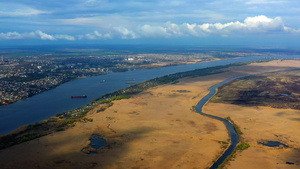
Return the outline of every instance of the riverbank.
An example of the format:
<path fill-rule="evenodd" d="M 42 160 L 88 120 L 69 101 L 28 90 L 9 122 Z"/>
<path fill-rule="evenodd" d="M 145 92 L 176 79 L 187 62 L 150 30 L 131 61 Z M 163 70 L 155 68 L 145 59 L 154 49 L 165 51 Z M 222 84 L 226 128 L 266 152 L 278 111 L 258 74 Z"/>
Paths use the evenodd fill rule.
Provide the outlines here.
<path fill-rule="evenodd" d="M 300 139 L 299 126 L 299 110 L 285 109 L 278 109 L 259 106 L 251 107 L 247 107 L 229 104 L 215 103 L 208 103 L 203 111 L 209 112 L 217 116 L 224 117 L 230 116 L 240 128 L 243 133 L 243 140 L 251 145 L 248 149 L 238 153 L 235 159 L 225 166 L 228 168 L 236 169 L 243 165 L 245 169 L 249 169 L 256 168 L 260 169 L 267 168 L 299 168 L 300 163 L 299 158 L 300 153 L 299 148 Z M 288 149 L 282 146 L 278 147 L 267 147 L 257 143 L 266 141 L 278 141 L 289 146 Z M 294 165 L 285 164 L 291 161 Z"/>
<path fill-rule="evenodd" d="M 272 61 L 267 63 L 256 63 L 244 66 L 227 68 L 228 72 L 201 77 L 180 79 L 178 84 L 168 84 L 148 89 L 130 99 L 114 101 L 114 105 L 101 112 L 97 112 L 101 107 L 96 107 L 87 114 L 87 118 L 93 119 L 93 122 L 85 123 L 78 123 L 73 127 L 61 132 L 57 132 L 47 136 L 5 149 L 0 151 L 1 165 L 5 168 L 18 168 L 18 166 L 33 168 L 135 168 L 204 168 L 209 167 L 226 146 L 221 143 L 228 142 L 228 135 L 224 124 L 219 121 L 205 117 L 193 111 L 192 107 L 196 105 L 198 101 L 208 93 L 208 88 L 229 78 L 241 75 L 289 69 L 294 66 L 300 65 L 300 62 L 290 61 Z M 98 134 L 102 137 L 107 140 L 108 144 L 106 148 L 99 150 L 97 154 L 86 154 L 80 151 L 89 144 L 89 139 L 92 134 Z M 239 122 L 230 116 L 237 123 Z"/>
<path fill-rule="evenodd" d="M 266 82 L 267 79 L 274 80 L 278 80 L 275 86 L 270 86 L 269 89 L 276 88 L 278 92 L 283 91 L 288 91 L 293 94 L 292 98 L 282 99 L 280 94 L 268 97 L 265 101 L 266 106 L 261 106 L 261 103 L 256 103 L 254 97 L 250 99 L 254 100 L 248 104 L 244 104 L 208 103 L 204 109 L 205 112 L 224 118 L 229 117 L 234 120 L 244 134 L 243 135 L 243 140 L 251 145 L 246 151 L 238 152 L 236 158 L 225 166 L 228 168 L 239 168 L 242 164 L 244 169 L 262 168 L 299 168 L 300 164 L 299 155 L 300 157 L 300 141 L 299 122 L 300 116 L 299 101 L 291 102 L 290 99 L 298 100 L 298 88 L 291 88 L 287 90 L 289 86 L 297 85 L 297 82 L 293 82 L 293 80 L 299 80 L 299 71 L 286 71 L 288 72 L 283 72 L 264 74 L 257 77 L 251 77 L 249 80 L 245 79 L 226 85 L 226 89 L 230 89 L 238 83 L 241 86 L 234 88 L 236 89 L 242 86 L 247 91 L 254 87 L 253 86 L 252 81 Z M 269 141 L 283 143 L 276 147 L 271 147 L 261 144 Z M 277 96 L 277 101 L 282 102 L 278 105 L 275 105 L 268 100 L 276 98 L 274 97 Z M 221 91 L 219 96 L 217 95 L 218 99 L 222 100 L 225 98 L 219 97 L 223 94 Z M 267 86 L 263 86 L 255 89 L 259 91 Z M 267 88 L 263 92 L 268 93 Z M 233 96 L 230 101 L 234 101 Z M 273 93 L 277 91 L 273 89 Z M 286 84 L 281 84 L 282 81 Z"/>
<path fill-rule="evenodd" d="M 25 164 L 31 168 L 35 168 L 37 163 L 41 168 L 57 168 L 61 167 L 70 168 L 81 168 L 90 166 L 94 164 L 99 168 L 132 168 L 136 167 L 167 168 L 172 168 L 181 167 L 188 168 L 197 167 L 204 168 L 210 165 L 215 158 L 222 152 L 222 146 L 218 141 L 227 141 L 228 137 L 226 127 L 221 123 L 212 119 L 200 116 L 192 110 L 192 106 L 196 104 L 207 92 L 208 88 L 214 80 L 209 78 L 207 82 L 202 82 L 199 78 L 192 87 L 186 86 L 185 82 L 174 85 L 165 85 L 147 90 L 129 99 L 125 100 L 114 101 L 114 105 L 102 112 L 97 113 L 98 107 L 88 113 L 87 118 L 93 118 L 93 123 L 78 123 L 75 127 L 35 140 L 0 151 L 0 157 L 5 161 L 5 166 L 12 167 L 16 165 Z M 84 147 L 88 145 L 88 138 L 93 134 L 98 134 L 107 140 L 109 147 L 99 151 L 97 155 L 89 155 L 79 151 Z M 16 159 L 18 162 L 9 163 L 11 157 Z M 24 151 L 28 153 L 25 157 L 20 158 Z M 177 92 L 181 90 L 187 90 L 191 92 Z"/>
<path fill-rule="evenodd" d="M 22 78 L 18 78 L 13 80 L 9 79 L 0 79 L 0 87 L 4 87 L 2 93 L 0 96 L 0 106 L 9 105 L 36 95 L 53 89 L 63 84 L 75 80 L 95 76 L 104 75 L 110 72 L 99 72 L 97 73 L 90 73 L 85 75 L 79 74 L 81 75 L 69 74 L 64 74 L 53 76 L 46 76 L 43 78 L 38 78 L 38 79 L 22 81 Z M 179 62 L 179 61 L 162 62 L 142 65 L 132 70 L 138 69 L 140 70 L 143 69 L 149 69 L 180 65 L 194 64 L 199 63 L 213 61 L 222 60 L 218 58 L 208 58 L 206 59 L 198 59 L 192 60 L 188 62 L 183 61 Z M 120 70 L 116 68 L 110 71 L 117 72 L 126 72 L 131 68 L 121 68 Z"/>

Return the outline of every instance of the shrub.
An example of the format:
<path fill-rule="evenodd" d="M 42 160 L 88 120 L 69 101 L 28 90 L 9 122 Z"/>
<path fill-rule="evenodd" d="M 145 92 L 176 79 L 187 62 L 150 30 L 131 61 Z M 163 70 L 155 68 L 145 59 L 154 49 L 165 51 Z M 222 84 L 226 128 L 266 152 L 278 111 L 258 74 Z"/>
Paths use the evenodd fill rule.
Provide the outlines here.
<path fill-rule="evenodd" d="M 237 150 L 244 150 L 248 148 L 249 146 L 250 148 L 250 144 L 248 143 L 241 143 L 237 146 Z"/>

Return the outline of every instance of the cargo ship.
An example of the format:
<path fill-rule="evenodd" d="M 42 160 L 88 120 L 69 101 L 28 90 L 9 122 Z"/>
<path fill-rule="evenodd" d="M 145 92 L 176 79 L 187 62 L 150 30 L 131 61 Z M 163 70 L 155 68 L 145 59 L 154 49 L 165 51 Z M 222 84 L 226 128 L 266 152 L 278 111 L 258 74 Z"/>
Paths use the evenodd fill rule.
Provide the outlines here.
<path fill-rule="evenodd" d="M 81 95 L 83 96 L 71 96 L 71 98 L 87 98 L 87 96 L 85 95 Z"/>

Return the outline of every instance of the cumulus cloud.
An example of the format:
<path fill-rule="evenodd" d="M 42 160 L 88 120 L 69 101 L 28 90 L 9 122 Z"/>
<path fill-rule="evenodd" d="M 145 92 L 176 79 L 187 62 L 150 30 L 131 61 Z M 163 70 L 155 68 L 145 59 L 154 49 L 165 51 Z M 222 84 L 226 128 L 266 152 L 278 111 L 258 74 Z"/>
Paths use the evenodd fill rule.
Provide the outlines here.
<path fill-rule="evenodd" d="M 248 17 L 242 22 L 238 21 L 225 23 L 210 23 L 198 24 L 194 23 L 192 24 L 188 23 L 184 23 L 180 25 L 174 23 L 168 22 L 162 26 L 157 26 L 145 25 L 141 26 L 135 30 L 127 30 L 127 32 L 132 32 L 138 37 L 154 38 L 158 37 L 162 38 L 175 37 L 180 37 L 189 36 L 200 37 L 213 35 L 217 35 L 225 37 L 232 36 L 248 35 L 259 34 L 265 34 L 288 33 L 299 33 L 300 29 L 294 29 L 286 26 L 280 17 L 270 18 L 263 15 L 252 17 Z"/>
<path fill-rule="evenodd" d="M 160 26 L 159 26 L 144 25 L 140 27 L 138 31 L 139 31 L 139 35 L 140 33 L 142 37 L 154 38 L 161 37 L 168 37 L 172 35 L 169 32 L 168 34 L 167 28 Z"/>
<path fill-rule="evenodd" d="M 135 32 L 124 27 L 114 27 L 113 29 L 118 33 L 121 35 L 122 39 L 137 39 L 138 37 L 138 36 Z"/>
<path fill-rule="evenodd" d="M 60 35 L 54 35 L 55 40 L 58 39 L 56 40 L 60 39 L 72 41 L 72 40 L 76 40 L 75 37 L 68 35 L 58 34 Z"/>
<path fill-rule="evenodd" d="M 10 32 L 4 33 L 0 33 L 0 40 L 14 40 L 29 39 L 33 39 L 50 40 L 75 40 L 75 38 L 73 36 L 60 34 L 61 35 L 51 35 L 43 32 L 39 30 L 36 30 L 38 31 L 27 33 Z"/>
<path fill-rule="evenodd" d="M 78 38 L 79 39 L 88 39 L 92 40 L 107 39 L 111 39 L 114 37 L 109 33 L 104 33 L 104 34 L 97 32 L 99 31 L 94 31 L 94 32 L 83 35 L 79 35 Z"/>
<path fill-rule="evenodd" d="M 22 39 L 22 35 L 16 32 L 9 32 L 7 33 L 0 33 L 0 40 L 4 39 L 8 40 L 9 39 Z"/>
<path fill-rule="evenodd" d="M 35 32 L 37 33 L 36 34 L 43 40 L 56 40 L 53 36 L 45 33 L 39 30 Z"/>
<path fill-rule="evenodd" d="M 208 24 L 208 23 L 200 25 L 195 25 L 195 27 L 199 27 L 202 31 L 208 34 L 230 35 L 248 34 L 259 33 L 270 33 L 283 32 L 285 31 L 284 27 L 285 27 L 283 22 L 281 18 L 279 17 L 274 18 L 274 19 L 261 15 L 262 16 L 248 17 L 243 21 L 245 22 L 238 22 L 240 21 L 226 23 L 222 24 L 223 23 Z"/>
<path fill-rule="evenodd" d="M 117 38 L 127 39 L 150 38 L 166 38 L 189 37 L 198 37 L 198 38 L 210 36 L 235 37 L 239 36 L 261 34 L 259 35 L 274 34 L 300 34 L 300 29 L 296 29 L 286 26 L 281 18 L 282 17 L 269 18 L 263 15 L 259 15 L 261 16 L 247 17 L 243 22 L 237 21 L 225 23 L 205 23 L 201 24 L 193 23 L 189 23 L 177 24 L 169 22 L 162 24 L 158 25 L 144 24 L 136 26 L 127 27 L 123 26 L 111 26 L 106 29 L 102 28 L 101 31 L 96 30 L 90 33 L 85 34 L 81 35 L 75 35 L 77 38 L 73 36 L 61 34 L 56 34 L 52 35 L 38 30 L 34 32 L 26 33 L 10 32 L 4 33 L 0 33 L 0 40 L 9 39 L 29 39 L 54 40 L 79 40 L 84 39 L 97 40 L 101 40 Z"/>

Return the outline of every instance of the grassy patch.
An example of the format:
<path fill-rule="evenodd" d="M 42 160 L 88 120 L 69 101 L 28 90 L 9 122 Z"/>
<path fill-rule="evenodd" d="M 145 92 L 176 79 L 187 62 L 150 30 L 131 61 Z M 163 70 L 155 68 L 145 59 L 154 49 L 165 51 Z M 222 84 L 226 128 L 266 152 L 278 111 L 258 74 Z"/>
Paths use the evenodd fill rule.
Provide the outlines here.
<path fill-rule="evenodd" d="M 236 158 L 237 154 L 238 151 L 242 151 L 248 149 L 246 148 L 250 147 L 250 144 L 248 143 L 241 143 L 239 144 L 238 144 L 234 151 L 233 151 L 231 155 L 226 158 L 223 163 L 218 166 L 218 169 L 220 169 L 224 168 L 224 167 L 227 163 L 235 158 Z"/>
<path fill-rule="evenodd" d="M 250 148 L 250 144 L 248 143 L 241 143 L 235 148 L 238 150 L 244 150 L 248 148 L 249 146 Z"/>
<path fill-rule="evenodd" d="M 248 143 L 242 142 L 238 144 L 235 149 L 230 156 L 227 157 L 222 164 L 218 166 L 218 169 L 220 169 L 224 168 L 224 167 L 228 162 L 234 158 L 236 158 L 237 154 L 236 155 L 237 151 L 241 151 L 246 150 L 249 146 L 250 148 L 250 144 Z M 235 129 L 239 137 L 240 139 L 242 134 L 243 134 L 239 128 L 229 116 L 226 119 L 231 122 L 231 123 Z M 223 143 L 227 143 L 228 142 L 220 141 L 218 142 L 221 143 L 223 146 Z"/>
<path fill-rule="evenodd" d="M 230 117 L 229 115 L 226 119 L 230 122 L 231 122 L 231 123 L 236 131 L 239 137 L 244 133 L 240 130 L 240 129 L 234 122 Z"/>
<path fill-rule="evenodd" d="M 131 111 L 133 112 L 129 112 L 129 114 L 133 114 L 137 115 L 141 114 L 135 111 Z"/>

